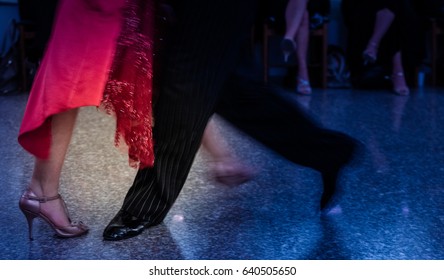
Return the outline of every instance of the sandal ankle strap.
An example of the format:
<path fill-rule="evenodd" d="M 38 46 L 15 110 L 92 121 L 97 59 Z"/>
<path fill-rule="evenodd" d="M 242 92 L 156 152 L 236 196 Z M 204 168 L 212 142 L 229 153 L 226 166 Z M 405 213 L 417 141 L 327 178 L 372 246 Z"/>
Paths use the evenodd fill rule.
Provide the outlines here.
<path fill-rule="evenodd" d="M 305 86 L 310 86 L 310 82 L 307 80 L 299 77 L 298 80 L 298 85 Z"/>
<path fill-rule="evenodd" d="M 44 203 L 49 201 L 58 200 L 56 199 L 61 199 L 61 195 L 59 194 L 56 195 L 51 197 L 40 197 L 34 196 L 27 194 L 26 193 L 23 197 L 29 200 L 38 201 L 40 203 Z"/>

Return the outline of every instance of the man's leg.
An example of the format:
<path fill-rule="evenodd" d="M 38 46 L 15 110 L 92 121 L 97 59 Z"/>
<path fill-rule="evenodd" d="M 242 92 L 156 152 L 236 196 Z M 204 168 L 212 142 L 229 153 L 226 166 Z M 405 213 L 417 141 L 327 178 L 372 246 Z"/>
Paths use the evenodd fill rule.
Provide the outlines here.
<path fill-rule="evenodd" d="M 324 128 L 305 112 L 300 106 L 285 99 L 277 93 L 275 88 L 237 76 L 232 78 L 226 85 L 222 94 L 216 112 L 228 121 L 266 146 L 296 164 L 312 168 L 321 172 L 324 185 L 324 191 L 320 203 L 321 210 L 327 207 L 336 191 L 336 184 L 340 170 L 351 160 L 357 147 L 357 141 L 344 133 Z"/>
<path fill-rule="evenodd" d="M 103 235 L 106 240 L 117 240 L 132 237 L 142 232 L 144 228 L 160 223 L 166 215 L 182 189 L 200 144 L 202 136 L 208 120 L 214 111 L 214 106 L 225 80 L 235 67 L 241 44 L 245 41 L 244 34 L 248 34 L 254 17 L 254 1 L 217 0 L 211 1 L 199 0 L 177 1 L 180 6 L 176 7 L 177 21 L 165 43 L 164 61 L 160 65 L 161 69 L 154 73 L 159 90 L 154 108 L 155 125 L 153 131 L 155 146 L 155 162 L 153 168 L 139 170 L 132 186 L 126 196 L 121 210 L 106 228 Z"/>

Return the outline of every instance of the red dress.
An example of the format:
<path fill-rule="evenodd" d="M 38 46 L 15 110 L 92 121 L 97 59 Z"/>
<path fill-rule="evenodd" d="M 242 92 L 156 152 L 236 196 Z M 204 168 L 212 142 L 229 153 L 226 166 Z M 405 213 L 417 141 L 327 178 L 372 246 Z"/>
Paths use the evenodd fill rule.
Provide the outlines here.
<path fill-rule="evenodd" d="M 39 158 L 45 159 L 49 156 L 51 144 L 51 116 L 72 109 L 84 106 L 101 106 L 109 113 L 116 116 L 116 145 L 127 144 L 131 166 L 144 168 L 153 164 L 152 139 L 151 129 L 152 125 L 151 110 L 152 64 L 153 13 L 151 1 L 141 0 L 60 0 L 52 35 L 32 87 L 20 130 L 18 140 L 25 150 Z"/>

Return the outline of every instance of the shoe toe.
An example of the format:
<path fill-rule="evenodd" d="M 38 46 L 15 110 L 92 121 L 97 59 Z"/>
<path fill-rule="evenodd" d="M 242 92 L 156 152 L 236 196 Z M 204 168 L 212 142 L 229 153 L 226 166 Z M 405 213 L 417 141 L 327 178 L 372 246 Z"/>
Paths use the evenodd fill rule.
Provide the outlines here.
<path fill-rule="evenodd" d="M 137 235 L 141 233 L 141 230 L 140 232 L 130 228 L 123 226 L 119 227 L 113 226 L 109 226 L 104 230 L 103 237 L 104 239 L 114 241 L 121 240 L 136 236 Z"/>
<path fill-rule="evenodd" d="M 148 223 L 143 220 L 133 216 L 121 210 L 112 220 L 105 229 L 103 233 L 103 237 L 105 240 L 109 240 L 113 241 L 125 239 L 133 237 L 140 234 L 147 227 Z"/>

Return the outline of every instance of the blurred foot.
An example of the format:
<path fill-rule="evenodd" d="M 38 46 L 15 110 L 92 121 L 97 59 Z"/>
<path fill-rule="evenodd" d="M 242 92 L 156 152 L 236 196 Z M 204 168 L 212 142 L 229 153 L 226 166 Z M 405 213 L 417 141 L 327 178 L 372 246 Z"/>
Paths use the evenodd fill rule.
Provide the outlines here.
<path fill-rule="evenodd" d="M 392 75 L 393 90 L 397 95 L 406 96 L 410 94 L 409 89 L 405 80 L 404 73 L 402 72 L 397 72 Z"/>
<path fill-rule="evenodd" d="M 288 38 L 284 38 L 281 43 L 281 49 L 283 53 L 285 62 L 288 62 L 290 55 L 292 55 L 296 50 L 296 44 L 292 39 Z"/>
<path fill-rule="evenodd" d="M 253 169 L 245 165 L 233 160 L 223 160 L 219 161 L 211 163 L 211 168 L 214 179 L 218 182 L 228 186 L 236 186 L 246 182 L 250 180 L 255 174 Z"/>
<path fill-rule="evenodd" d="M 370 42 L 367 46 L 363 53 L 364 65 L 372 64 L 376 62 L 377 58 L 378 48 L 378 44 L 374 42 Z"/>
<path fill-rule="evenodd" d="M 303 95 L 310 95 L 312 92 L 311 85 L 310 87 L 310 82 L 307 80 L 302 78 L 298 78 L 298 82 L 296 92 Z"/>

